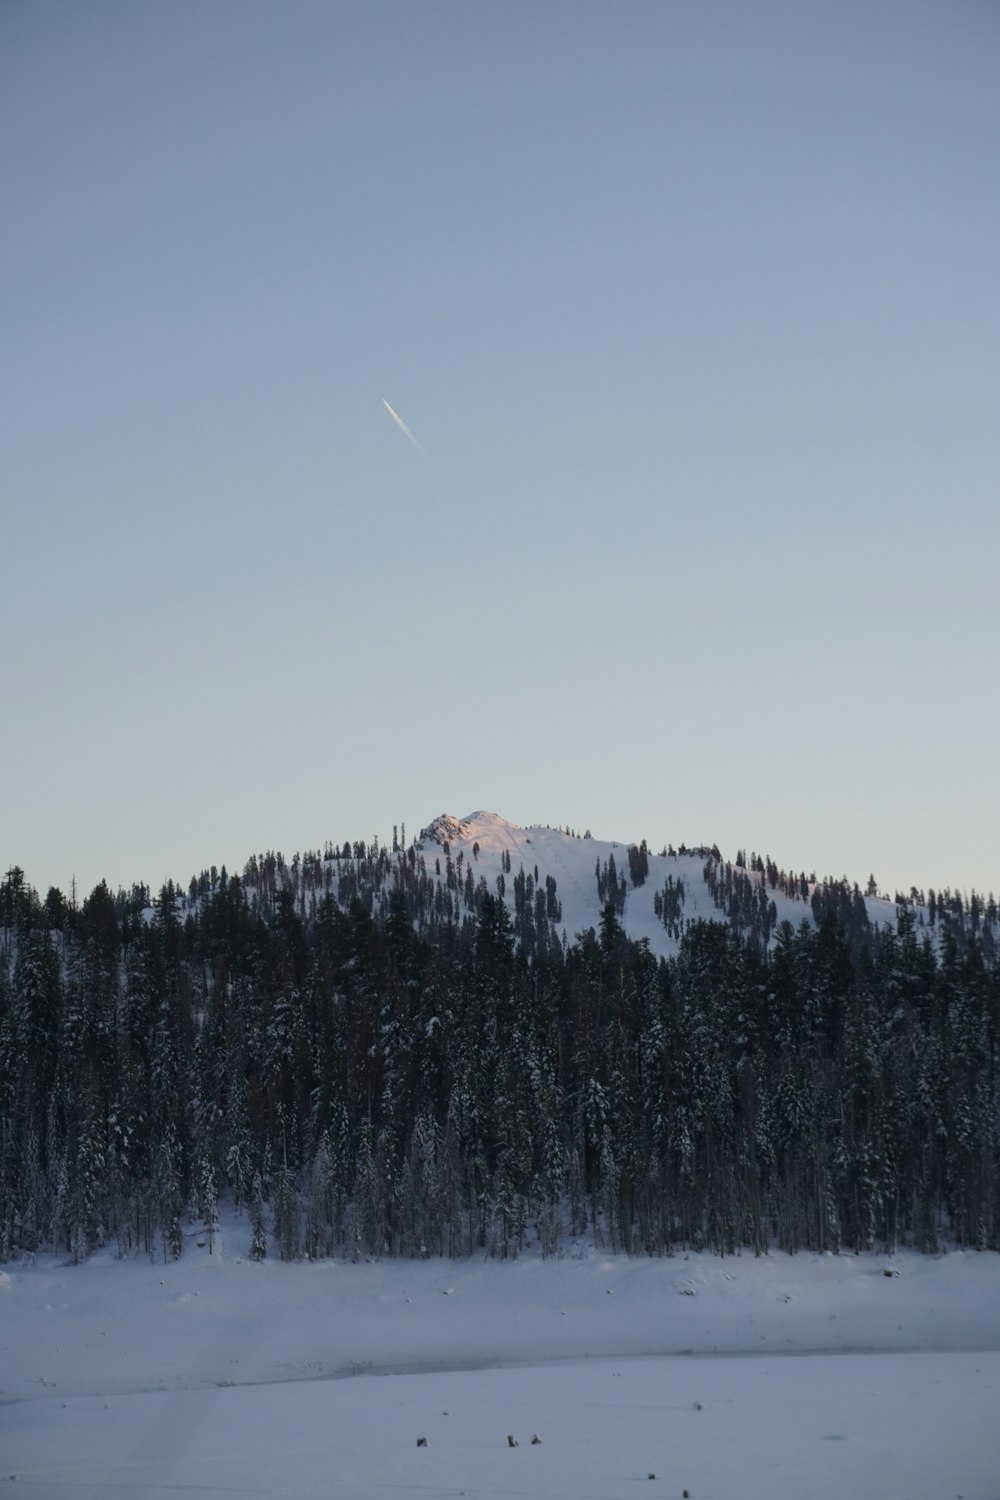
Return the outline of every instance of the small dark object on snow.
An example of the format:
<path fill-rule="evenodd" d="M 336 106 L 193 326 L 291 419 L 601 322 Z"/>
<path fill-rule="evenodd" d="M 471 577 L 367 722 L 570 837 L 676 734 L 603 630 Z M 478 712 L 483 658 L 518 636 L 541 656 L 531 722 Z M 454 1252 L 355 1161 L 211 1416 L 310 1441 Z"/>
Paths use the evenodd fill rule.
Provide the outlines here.
<path fill-rule="evenodd" d="M 887 1268 L 882 1271 L 885 1278 L 893 1278 L 899 1276 L 899 1270 L 892 1268 Z"/>
<path fill-rule="evenodd" d="M 531 1442 L 532 1445 L 541 1445 L 541 1440 L 537 1433 L 532 1435 Z"/>
<path fill-rule="evenodd" d="M 696 1400 L 693 1404 L 693 1409 L 699 1411 L 703 1409 L 701 1403 Z"/>
<path fill-rule="evenodd" d="M 655 1480 L 656 1476 L 654 1472 L 650 1472 L 646 1477 L 650 1480 Z"/>
<path fill-rule="evenodd" d="M 428 1441 L 426 1435 L 422 1437 L 418 1437 L 415 1444 L 419 1447 L 428 1447 Z"/>
<path fill-rule="evenodd" d="M 508 1448 L 514 1448 L 519 1445 L 517 1441 L 512 1435 L 508 1434 L 507 1438 Z"/>
<path fill-rule="evenodd" d="M 689 1492 L 686 1488 L 682 1492 L 682 1500 L 690 1500 Z"/>

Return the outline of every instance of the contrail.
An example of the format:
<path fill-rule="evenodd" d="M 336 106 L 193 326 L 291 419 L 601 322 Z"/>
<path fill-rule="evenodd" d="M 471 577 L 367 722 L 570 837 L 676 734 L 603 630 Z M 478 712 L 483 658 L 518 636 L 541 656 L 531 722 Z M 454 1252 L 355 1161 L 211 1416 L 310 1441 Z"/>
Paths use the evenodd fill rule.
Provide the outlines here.
<path fill-rule="evenodd" d="M 390 415 L 411 443 L 416 447 L 419 452 L 423 454 L 424 451 L 412 432 L 399 416 L 388 402 L 383 397 L 383 403 Z"/>

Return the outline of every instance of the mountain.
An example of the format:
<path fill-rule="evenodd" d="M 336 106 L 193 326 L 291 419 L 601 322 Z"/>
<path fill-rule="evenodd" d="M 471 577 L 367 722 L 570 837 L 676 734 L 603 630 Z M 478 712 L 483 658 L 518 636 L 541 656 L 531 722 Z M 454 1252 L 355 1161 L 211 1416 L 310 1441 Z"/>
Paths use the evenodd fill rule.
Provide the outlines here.
<path fill-rule="evenodd" d="M 114 1239 L 121 1254 L 179 1256 L 185 1217 L 195 1213 L 211 1250 L 222 1196 L 244 1211 L 250 1257 L 515 1256 L 531 1245 L 548 1257 L 587 1237 L 597 1248 L 661 1254 L 708 1246 L 720 1252 L 957 1245 L 1000 1249 L 1000 975 L 996 902 L 928 891 L 926 902 L 881 900 L 844 880 L 819 882 L 753 853 L 726 862 L 716 846 L 651 850 L 479 813 L 437 816 L 415 840 L 346 844 L 300 855 L 253 854 L 239 877 L 205 871 L 183 895 L 169 881 L 145 911 L 146 891 L 112 894 L 103 883 L 80 903 L 35 893 L 13 869 L 0 888 L 0 1262 L 51 1247 L 79 1262 Z"/>
<path fill-rule="evenodd" d="M 676 956 L 685 933 L 701 920 L 725 924 L 762 952 L 773 947 L 782 924 L 815 929 L 833 915 L 856 952 L 873 944 L 879 933 L 897 930 L 902 916 L 937 943 L 942 931 L 950 930 L 961 947 L 972 941 L 992 964 L 1000 947 L 1000 930 L 995 903 L 943 893 L 886 899 L 845 879 L 824 880 L 783 869 L 767 856 L 739 853 L 734 861 L 724 860 L 717 845 L 650 850 L 646 844 L 602 840 L 546 825 L 519 826 L 494 812 L 479 810 L 462 817 L 442 812 L 408 846 L 394 834 L 393 845 L 350 843 L 295 857 L 289 865 L 276 853 L 252 856 L 242 878 L 248 898 L 268 917 L 279 889 L 289 891 L 307 922 L 327 895 L 345 911 L 358 899 L 376 919 L 386 919 L 395 892 L 401 891 L 417 934 L 436 942 L 452 931 L 468 933 L 479 919 L 484 895 L 503 897 L 518 942 L 526 954 L 565 952 L 580 934 L 599 929 L 609 903 L 626 937 L 645 942 L 656 957 Z M 190 900 L 196 902 L 212 892 L 212 880 L 205 874 L 191 884 Z"/>
<path fill-rule="evenodd" d="M 505 899 L 513 917 L 518 915 L 513 879 L 520 872 L 544 890 L 547 876 L 554 881 L 562 919 L 554 925 L 571 941 L 580 932 L 599 927 L 606 902 L 616 904 L 621 925 L 629 939 L 647 941 L 653 954 L 668 956 L 677 953 L 681 934 L 698 920 L 726 921 L 745 934 L 753 931 L 771 941 L 780 922 L 817 924 L 812 899 L 819 892 L 818 910 L 825 910 L 831 891 L 842 892 L 842 883 L 829 886 L 772 868 L 774 880 L 769 882 L 766 871 L 750 872 L 723 860 L 716 845 L 651 853 L 645 845 L 595 839 L 544 825 L 519 826 L 494 813 L 477 810 L 462 819 L 443 813 L 422 830 L 416 847 L 426 857 L 433 853 L 436 867 L 447 845 L 453 865 L 461 856 L 466 869 L 472 868 L 476 885 L 482 878 L 492 893 L 505 870 Z M 856 895 L 869 925 L 896 927 L 898 912 L 896 902 L 860 894 Z"/>

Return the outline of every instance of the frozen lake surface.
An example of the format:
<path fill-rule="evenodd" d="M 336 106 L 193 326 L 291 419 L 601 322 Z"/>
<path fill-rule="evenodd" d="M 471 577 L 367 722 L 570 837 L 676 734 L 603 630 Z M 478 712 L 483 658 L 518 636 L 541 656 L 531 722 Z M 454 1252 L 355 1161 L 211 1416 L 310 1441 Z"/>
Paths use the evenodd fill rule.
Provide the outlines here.
<path fill-rule="evenodd" d="M 585 1251 L 558 1261 L 255 1265 L 240 1258 L 247 1231 L 237 1220 L 213 1256 L 193 1242 L 181 1261 L 165 1266 L 101 1256 L 77 1269 L 50 1258 L 0 1271 L 0 1496 L 15 1500 L 163 1500 L 169 1496 L 363 1499 L 398 1496 L 536 1497 L 540 1500 L 630 1500 L 637 1496 L 730 1500 L 871 1497 L 881 1500 L 997 1500 L 1000 1495 L 1000 1256 L 977 1255 L 628 1260 Z"/>

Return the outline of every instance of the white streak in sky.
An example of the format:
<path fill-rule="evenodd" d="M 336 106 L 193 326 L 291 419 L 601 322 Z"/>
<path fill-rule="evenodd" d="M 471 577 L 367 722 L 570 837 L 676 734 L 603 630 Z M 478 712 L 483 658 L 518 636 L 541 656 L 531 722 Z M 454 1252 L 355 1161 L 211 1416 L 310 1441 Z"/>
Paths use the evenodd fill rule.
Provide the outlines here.
<path fill-rule="evenodd" d="M 421 454 L 424 451 L 412 432 L 387 401 L 383 397 L 383 403 L 390 415 L 408 439 L 417 449 Z"/>

